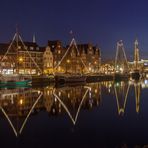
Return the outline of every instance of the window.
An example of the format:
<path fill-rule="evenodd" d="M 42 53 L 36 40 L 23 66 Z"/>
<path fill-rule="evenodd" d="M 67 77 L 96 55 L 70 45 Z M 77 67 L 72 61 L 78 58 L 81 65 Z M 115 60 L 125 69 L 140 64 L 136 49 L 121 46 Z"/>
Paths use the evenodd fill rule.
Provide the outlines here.
<path fill-rule="evenodd" d="M 58 50 L 58 54 L 61 54 L 61 50 Z"/>
<path fill-rule="evenodd" d="M 35 48 L 31 46 L 30 45 L 30 50 L 33 50 Z"/>

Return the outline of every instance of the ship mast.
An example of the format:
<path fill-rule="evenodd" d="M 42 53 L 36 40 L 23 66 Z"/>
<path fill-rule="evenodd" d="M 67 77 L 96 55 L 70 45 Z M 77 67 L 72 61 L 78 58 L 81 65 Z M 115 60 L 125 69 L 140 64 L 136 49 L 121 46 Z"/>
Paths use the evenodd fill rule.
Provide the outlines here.
<path fill-rule="evenodd" d="M 137 38 L 134 43 L 134 56 L 135 68 L 137 71 L 138 67 L 139 55 L 138 41 Z"/>
<path fill-rule="evenodd" d="M 16 26 L 16 55 L 17 53 L 16 58 L 17 56 L 16 61 L 16 74 L 19 74 L 19 50 L 18 52 L 19 48 L 19 37 L 18 26 Z"/>

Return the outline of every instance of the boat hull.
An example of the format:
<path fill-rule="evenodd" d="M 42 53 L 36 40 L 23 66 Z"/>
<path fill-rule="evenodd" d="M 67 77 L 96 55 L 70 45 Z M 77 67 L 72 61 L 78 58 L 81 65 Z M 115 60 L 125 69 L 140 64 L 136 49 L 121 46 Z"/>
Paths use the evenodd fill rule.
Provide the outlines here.
<path fill-rule="evenodd" d="M 56 76 L 55 78 L 56 82 L 63 83 L 75 83 L 82 82 L 86 82 L 86 76 Z"/>
<path fill-rule="evenodd" d="M 76 83 L 81 82 L 85 82 L 86 81 L 86 77 L 82 77 L 84 76 L 80 77 L 70 77 L 65 79 L 65 82 L 68 83 L 74 83 L 75 82 Z"/>
<path fill-rule="evenodd" d="M 23 87 L 30 86 L 31 86 L 32 82 L 31 80 L 25 80 L 23 81 L 15 81 L 17 82 L 13 81 L 5 81 L 7 82 L 1 81 L 0 83 L 0 87 L 11 87 L 9 86 L 14 87 L 21 87 L 25 86 Z"/>
<path fill-rule="evenodd" d="M 127 74 L 121 74 L 115 73 L 114 77 L 114 81 L 118 81 L 127 80 L 129 79 L 129 75 Z"/>

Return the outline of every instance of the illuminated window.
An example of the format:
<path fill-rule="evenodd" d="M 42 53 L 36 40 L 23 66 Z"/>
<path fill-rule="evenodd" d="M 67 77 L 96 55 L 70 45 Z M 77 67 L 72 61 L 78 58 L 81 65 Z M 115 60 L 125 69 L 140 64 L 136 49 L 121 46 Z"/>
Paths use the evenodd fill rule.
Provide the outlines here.
<path fill-rule="evenodd" d="M 20 63 L 23 62 L 23 58 L 21 57 L 19 57 L 19 61 Z"/>
<path fill-rule="evenodd" d="M 61 54 L 61 50 L 58 50 L 58 54 Z"/>
<path fill-rule="evenodd" d="M 70 60 L 68 58 L 66 62 L 69 63 L 70 63 Z"/>
<path fill-rule="evenodd" d="M 32 74 L 36 74 L 36 69 L 32 69 Z"/>

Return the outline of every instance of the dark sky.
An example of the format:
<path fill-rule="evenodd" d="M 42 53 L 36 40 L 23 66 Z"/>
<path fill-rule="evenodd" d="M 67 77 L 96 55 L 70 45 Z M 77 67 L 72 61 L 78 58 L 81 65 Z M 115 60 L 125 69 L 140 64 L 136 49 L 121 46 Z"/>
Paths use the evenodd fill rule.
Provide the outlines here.
<path fill-rule="evenodd" d="M 121 39 L 124 41 L 124 45 L 127 53 L 133 54 L 133 43 L 136 37 L 138 39 L 141 52 L 142 55 L 148 55 L 148 5 L 148 0 L 0 0 L 0 42 L 5 42 L 11 40 L 14 33 L 16 24 L 20 27 L 18 27 L 24 40 L 32 41 L 32 35 L 35 34 L 36 35 L 36 39 L 39 45 L 46 45 L 48 40 L 58 39 L 62 40 L 64 44 L 68 44 L 71 38 L 70 33 L 69 35 L 70 30 L 73 30 L 74 35 L 78 43 L 85 43 L 90 42 L 94 44 L 98 44 L 102 51 L 103 56 L 107 58 L 108 53 L 114 56 L 116 48 L 116 42 Z"/>

